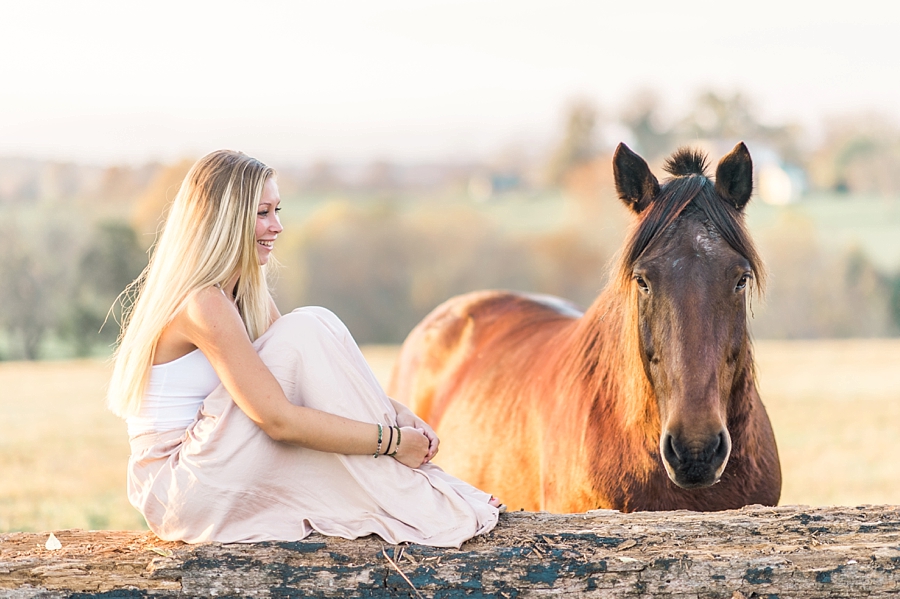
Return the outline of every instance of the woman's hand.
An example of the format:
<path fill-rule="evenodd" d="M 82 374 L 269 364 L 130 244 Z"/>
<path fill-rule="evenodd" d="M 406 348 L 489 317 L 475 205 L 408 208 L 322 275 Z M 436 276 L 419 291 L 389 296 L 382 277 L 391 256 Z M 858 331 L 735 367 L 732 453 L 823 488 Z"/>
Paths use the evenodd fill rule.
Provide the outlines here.
<path fill-rule="evenodd" d="M 397 455 L 393 457 L 403 464 L 411 468 L 417 468 L 426 462 L 430 444 L 429 440 L 420 429 L 407 426 L 401 427 L 401 441 L 397 451 Z"/>
<path fill-rule="evenodd" d="M 407 408 L 398 411 L 396 422 L 400 427 L 410 427 L 418 430 L 426 437 L 429 443 L 428 453 L 426 454 L 424 462 L 429 462 L 437 454 L 440 442 L 438 437 L 430 425 L 429 425 Z"/>

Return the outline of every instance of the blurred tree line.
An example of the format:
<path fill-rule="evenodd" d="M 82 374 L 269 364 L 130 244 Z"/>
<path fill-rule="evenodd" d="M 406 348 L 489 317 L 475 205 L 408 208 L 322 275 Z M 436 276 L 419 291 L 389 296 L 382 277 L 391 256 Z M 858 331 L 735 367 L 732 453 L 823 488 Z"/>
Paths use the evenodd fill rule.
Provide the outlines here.
<path fill-rule="evenodd" d="M 654 90 L 640 90 L 627 100 L 619 111 L 604 111 L 590 101 L 576 100 L 567 109 L 564 128 L 565 132 L 549 163 L 548 180 L 561 182 L 572 166 L 589 162 L 599 154 L 611 151 L 619 141 L 624 141 L 652 164 L 658 164 L 676 148 L 682 145 L 696 145 L 725 150 L 741 139 L 757 154 L 764 148 L 778 164 L 798 169 L 804 173 L 810 190 L 844 194 L 847 199 L 871 196 L 900 200 L 900 126 L 883 115 L 864 113 L 827 118 L 815 136 L 809 135 L 796 123 L 767 124 L 750 98 L 741 92 L 729 94 L 706 91 L 697 95 L 689 106 L 675 114 Z"/>
<path fill-rule="evenodd" d="M 279 261 L 283 263 L 276 283 L 276 300 L 283 312 L 299 305 L 321 305 L 329 307 L 343 319 L 360 343 L 399 343 L 426 313 L 451 296 L 474 290 L 500 288 L 538 291 L 590 302 L 602 285 L 604 267 L 611 253 L 597 239 L 582 235 L 570 225 L 551 231 L 523 234 L 505 232 L 468 202 L 452 201 L 442 205 L 412 206 L 401 200 L 383 200 L 362 205 L 341 201 L 329 202 L 299 226 L 286 229 L 279 239 Z"/>
<path fill-rule="evenodd" d="M 48 337 L 67 347 L 63 355 L 89 356 L 101 345 L 108 348 L 117 338 L 116 312 L 111 313 L 111 322 L 103 326 L 115 298 L 140 272 L 146 262 L 146 255 L 138 244 L 135 232 L 128 224 L 116 221 L 84 222 L 84 229 L 73 227 L 73 219 L 63 223 L 49 223 L 27 230 L 15 219 L 4 220 L 0 227 L 0 304 L 0 325 L 3 333 L 0 359 L 16 358 L 35 359 L 41 357 Z"/>
<path fill-rule="evenodd" d="M 171 168 L 156 164 L 134 168 L 124 167 L 101 168 L 17 160 L 0 160 L 0 330 L 0 359 L 36 359 L 49 356 L 57 357 L 107 355 L 117 338 L 120 310 L 112 309 L 115 298 L 141 271 L 147 263 L 147 249 L 152 236 L 139 237 L 133 212 L 150 185 Z"/>
<path fill-rule="evenodd" d="M 849 199 L 878 196 L 886 206 L 900 199 L 900 130 L 886 119 L 865 115 L 827 121 L 820 142 L 811 146 L 795 124 L 764 125 L 747 96 L 704 93 L 680 114 L 671 115 L 655 94 L 645 91 L 634 96 L 617 115 L 581 99 L 567 109 L 554 147 L 537 152 L 511 149 L 496 161 L 402 166 L 381 160 L 356 168 L 320 162 L 304 167 L 289 165 L 278 168 L 287 225 L 277 244 L 276 301 L 283 310 L 310 304 L 325 305 L 340 314 L 360 343 L 398 343 L 428 311 L 451 296 L 478 289 L 507 288 L 559 295 L 587 307 L 603 287 L 608 266 L 623 239 L 629 218 L 614 195 L 610 152 L 622 137 L 657 169 L 662 159 L 682 143 L 700 143 L 715 160 L 739 139 L 770 152 L 782 163 L 806 172 L 810 188 Z M 0 158 L 0 359 L 107 355 L 118 334 L 116 297 L 142 270 L 167 201 L 172 198 L 191 162 L 108 168 Z M 753 305 L 755 336 L 782 338 L 891 336 L 900 333 L 900 272 L 880 267 L 859 247 L 837 247 L 821 239 L 812 221 L 785 207 L 774 221 L 753 231 L 771 273 L 767 296 Z M 476 177 L 482 184 L 476 199 L 472 182 Z"/>

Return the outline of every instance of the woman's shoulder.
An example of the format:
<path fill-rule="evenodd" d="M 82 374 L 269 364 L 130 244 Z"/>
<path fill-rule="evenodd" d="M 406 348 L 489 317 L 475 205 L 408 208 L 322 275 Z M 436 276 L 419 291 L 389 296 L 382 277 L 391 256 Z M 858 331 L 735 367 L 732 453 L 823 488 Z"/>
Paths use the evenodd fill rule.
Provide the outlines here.
<path fill-rule="evenodd" d="M 215 329 L 230 325 L 236 325 L 243 328 L 241 319 L 236 307 L 231 299 L 217 287 L 211 286 L 193 291 L 185 300 L 184 308 L 177 314 L 175 320 L 181 320 L 186 325 L 203 329 Z"/>
<path fill-rule="evenodd" d="M 226 307 L 233 306 L 233 302 L 226 295 L 219 286 L 211 285 L 206 287 L 198 289 L 188 294 L 185 303 L 186 308 L 206 310 L 214 310 Z"/>

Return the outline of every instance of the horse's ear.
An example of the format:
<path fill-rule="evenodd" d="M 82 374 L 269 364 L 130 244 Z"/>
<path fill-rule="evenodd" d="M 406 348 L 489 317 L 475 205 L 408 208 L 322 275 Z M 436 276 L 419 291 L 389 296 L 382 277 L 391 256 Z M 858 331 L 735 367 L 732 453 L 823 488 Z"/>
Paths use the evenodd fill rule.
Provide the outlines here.
<path fill-rule="evenodd" d="M 613 159 L 614 176 L 616 188 L 620 198 L 634 213 L 639 213 L 649 206 L 653 199 L 658 195 L 660 188 L 657 178 L 652 174 L 646 161 L 627 147 L 624 143 L 620 143 L 615 152 Z"/>
<path fill-rule="evenodd" d="M 743 209 L 751 197 L 753 185 L 752 161 L 748 150 L 743 142 L 739 142 L 730 153 L 722 158 L 717 167 L 716 173 L 715 190 L 722 198 L 739 210 Z"/>

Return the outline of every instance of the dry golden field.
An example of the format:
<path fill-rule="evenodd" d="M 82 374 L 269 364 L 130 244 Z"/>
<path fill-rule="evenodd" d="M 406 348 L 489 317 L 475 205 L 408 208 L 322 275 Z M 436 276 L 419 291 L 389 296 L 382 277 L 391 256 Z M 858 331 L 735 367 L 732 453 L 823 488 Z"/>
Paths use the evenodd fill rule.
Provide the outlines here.
<path fill-rule="evenodd" d="M 761 342 L 756 343 L 761 391 L 773 422 L 780 449 L 784 476 L 783 504 L 835 505 L 900 504 L 900 460 L 896 460 L 895 444 L 900 442 L 900 340 Z M 0 363 L 0 531 L 76 529 L 138 529 L 144 526 L 140 517 L 128 504 L 123 486 L 128 447 L 124 424 L 105 410 L 102 400 L 110 366 L 98 361 Z M 397 347 L 372 346 L 363 349 L 382 382 L 388 376 Z"/>

